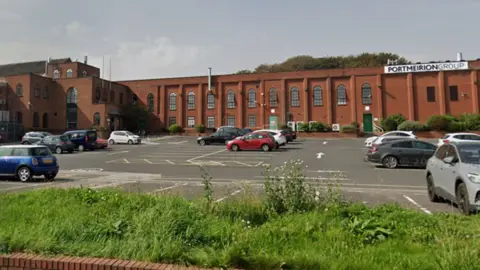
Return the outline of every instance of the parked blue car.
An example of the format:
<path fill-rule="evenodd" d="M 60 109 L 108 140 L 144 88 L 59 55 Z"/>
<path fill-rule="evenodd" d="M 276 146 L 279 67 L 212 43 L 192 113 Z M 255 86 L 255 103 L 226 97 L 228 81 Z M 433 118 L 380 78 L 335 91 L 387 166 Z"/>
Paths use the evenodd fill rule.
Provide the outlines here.
<path fill-rule="evenodd" d="M 0 175 L 3 176 L 14 177 L 23 182 L 30 181 L 35 176 L 43 176 L 48 180 L 53 181 L 59 171 L 59 166 L 56 158 L 46 146 L 36 145 L 8 145 L 4 146 L 0 146 Z"/>

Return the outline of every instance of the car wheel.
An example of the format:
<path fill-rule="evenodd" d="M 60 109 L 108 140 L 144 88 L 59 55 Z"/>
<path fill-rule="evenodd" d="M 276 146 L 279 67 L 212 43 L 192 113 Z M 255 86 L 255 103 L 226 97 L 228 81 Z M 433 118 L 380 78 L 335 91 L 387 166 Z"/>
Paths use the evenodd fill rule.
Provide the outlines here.
<path fill-rule="evenodd" d="M 22 182 L 26 182 L 31 180 L 32 176 L 31 174 L 31 170 L 27 167 L 23 166 L 18 169 L 16 175 L 18 179 Z"/>
<path fill-rule="evenodd" d="M 262 150 L 265 152 L 267 152 L 271 150 L 270 146 L 266 144 L 262 145 Z M 278 145 L 277 146 L 278 148 Z"/>
<path fill-rule="evenodd" d="M 200 140 L 199 143 L 199 145 L 204 146 L 206 144 L 205 140 Z"/>
<path fill-rule="evenodd" d="M 392 169 L 392 168 L 396 168 L 398 165 L 398 159 L 396 157 L 392 156 L 387 156 L 383 158 L 382 163 L 384 167 Z"/>
<path fill-rule="evenodd" d="M 115 145 L 115 142 L 112 138 L 111 141 L 110 139 L 108 143 L 113 145 L 114 143 Z"/>
<path fill-rule="evenodd" d="M 78 147 L 78 151 L 83 152 L 85 149 L 83 145 L 79 145 Z"/>
<path fill-rule="evenodd" d="M 131 145 L 133 144 L 133 141 L 132 140 L 128 140 L 128 144 Z"/>
<path fill-rule="evenodd" d="M 25 145 L 29 144 L 31 144 L 27 141 L 25 141 L 21 143 Z"/>
<path fill-rule="evenodd" d="M 461 183 L 457 188 L 456 193 L 456 197 L 457 205 L 459 209 L 462 213 L 466 215 L 470 215 L 472 212 L 468 197 L 468 192 L 466 187 L 464 183 Z"/>
<path fill-rule="evenodd" d="M 429 200 L 432 202 L 440 202 L 440 198 L 438 196 L 435 191 L 435 187 L 433 177 L 432 175 L 428 175 L 427 180 L 427 188 Z"/>
<path fill-rule="evenodd" d="M 56 173 L 52 173 L 50 174 L 45 174 L 44 176 L 46 180 L 50 181 L 54 181 L 55 178 L 57 174 Z"/>
<path fill-rule="evenodd" d="M 62 154 L 63 152 L 62 148 L 60 147 L 56 147 L 55 152 L 58 154 Z"/>
<path fill-rule="evenodd" d="M 231 150 L 234 151 L 239 151 L 240 150 L 238 145 L 234 144 L 231 146 Z"/>

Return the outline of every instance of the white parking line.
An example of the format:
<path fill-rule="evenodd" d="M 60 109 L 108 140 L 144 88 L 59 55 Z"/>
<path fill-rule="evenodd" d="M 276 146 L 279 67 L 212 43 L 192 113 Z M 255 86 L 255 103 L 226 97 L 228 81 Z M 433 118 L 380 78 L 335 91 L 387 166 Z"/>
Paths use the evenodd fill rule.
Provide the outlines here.
<path fill-rule="evenodd" d="M 234 160 L 235 161 L 231 161 L 240 165 L 242 165 L 248 167 L 254 167 L 252 165 L 238 161 Z"/>
<path fill-rule="evenodd" d="M 116 152 L 107 154 L 108 156 L 120 154 L 124 153 L 128 153 L 130 151 L 120 151 Z"/>
<path fill-rule="evenodd" d="M 232 197 L 241 192 L 242 191 L 244 190 L 242 189 L 240 189 L 235 191 L 229 195 L 216 200 L 215 202 L 219 203 L 220 202 L 221 202 L 230 197 Z"/>
<path fill-rule="evenodd" d="M 227 151 L 227 149 L 224 149 L 217 151 L 203 155 L 192 158 L 188 160 L 187 161 L 187 162 L 191 162 L 195 160 L 199 159 L 213 155 L 223 152 Z"/>
<path fill-rule="evenodd" d="M 253 167 L 257 167 L 263 164 L 263 161 L 262 161 L 258 163 Z"/>
<path fill-rule="evenodd" d="M 153 163 L 148 160 L 148 159 L 144 159 L 144 161 L 150 164 L 151 164 Z"/>
<path fill-rule="evenodd" d="M 130 163 L 125 157 L 124 159 L 125 163 Z"/>
<path fill-rule="evenodd" d="M 172 186 L 170 186 L 165 188 L 157 189 L 149 193 L 150 194 L 156 194 L 156 193 L 172 189 L 179 187 L 188 185 L 188 183 L 185 183 L 181 184 L 176 184 Z"/>
<path fill-rule="evenodd" d="M 172 144 L 176 145 L 186 143 L 189 141 L 180 141 L 178 142 L 168 142 L 168 144 Z"/>
<path fill-rule="evenodd" d="M 421 210 L 427 214 L 432 214 L 429 210 L 423 207 L 414 200 L 408 196 L 407 195 L 403 195 L 403 197 L 413 204 Z"/>
<path fill-rule="evenodd" d="M 175 163 L 169 160 L 164 160 L 168 163 L 174 165 Z"/>

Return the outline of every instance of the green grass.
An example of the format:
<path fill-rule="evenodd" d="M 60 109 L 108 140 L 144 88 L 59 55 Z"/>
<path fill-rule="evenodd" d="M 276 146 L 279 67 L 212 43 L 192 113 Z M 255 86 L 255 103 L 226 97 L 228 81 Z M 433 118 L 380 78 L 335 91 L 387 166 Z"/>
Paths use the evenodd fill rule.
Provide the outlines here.
<path fill-rule="evenodd" d="M 288 211 L 281 214 L 268 210 L 264 203 L 253 199 L 223 203 L 216 205 L 203 201 L 191 202 L 178 197 L 156 197 L 110 190 L 70 189 L 48 189 L 19 194 L 0 194 L 0 253 L 19 251 L 48 254 L 105 257 L 209 266 L 231 266 L 250 269 L 313 269 L 477 269 L 480 265 L 479 246 L 480 218 L 448 214 L 429 215 L 401 208 L 395 205 L 387 205 L 371 208 L 362 205 L 337 203 L 320 203 L 306 210 Z"/>

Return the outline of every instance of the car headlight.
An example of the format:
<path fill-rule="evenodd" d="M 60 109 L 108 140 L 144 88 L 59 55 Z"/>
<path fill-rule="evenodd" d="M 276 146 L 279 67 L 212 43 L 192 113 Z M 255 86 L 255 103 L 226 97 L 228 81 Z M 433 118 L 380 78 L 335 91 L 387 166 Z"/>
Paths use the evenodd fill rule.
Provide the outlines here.
<path fill-rule="evenodd" d="M 480 183 L 480 175 L 476 173 L 468 173 L 467 175 L 468 179 L 474 183 Z"/>

